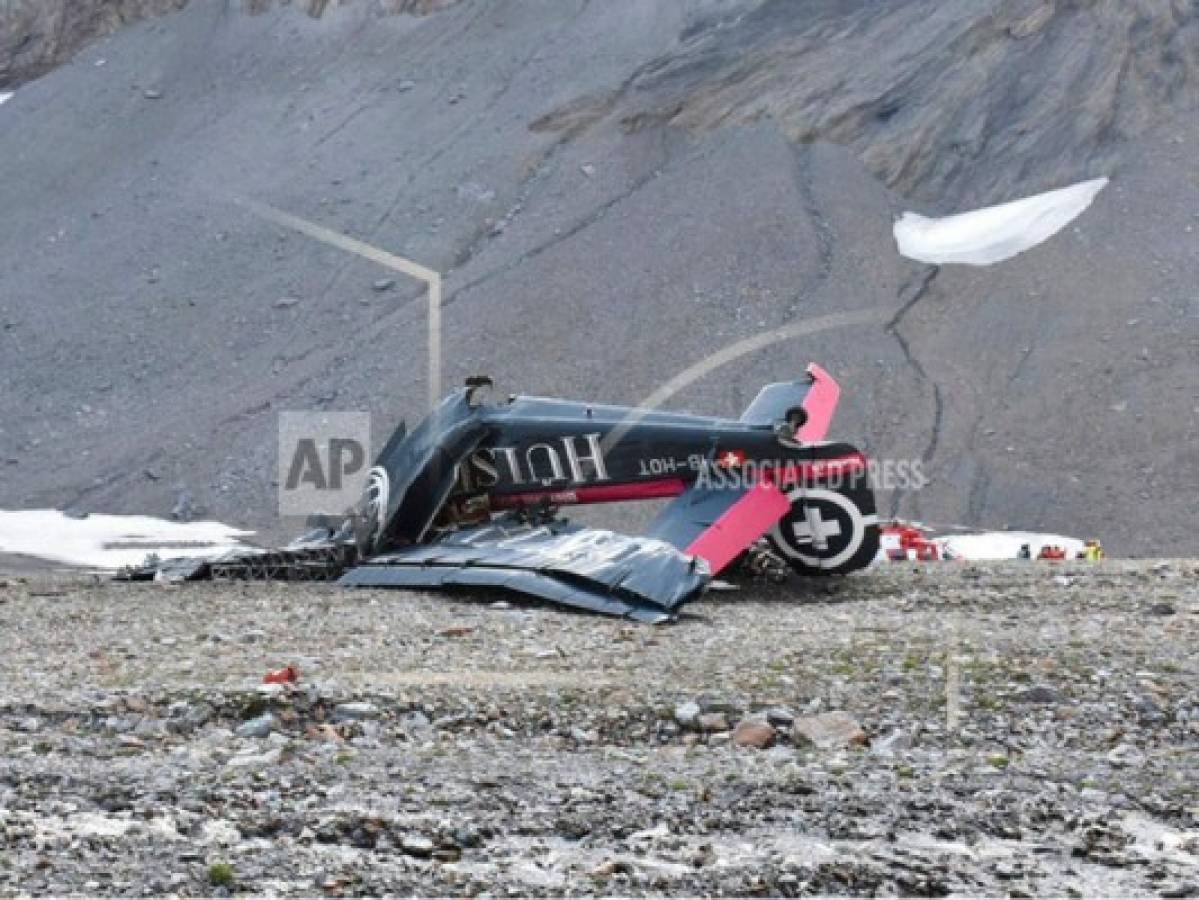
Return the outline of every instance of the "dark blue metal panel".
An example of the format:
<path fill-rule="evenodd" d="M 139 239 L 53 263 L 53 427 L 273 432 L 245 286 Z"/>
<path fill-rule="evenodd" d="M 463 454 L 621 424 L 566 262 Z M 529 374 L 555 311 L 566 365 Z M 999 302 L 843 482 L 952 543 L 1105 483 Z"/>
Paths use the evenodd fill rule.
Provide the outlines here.
<path fill-rule="evenodd" d="M 540 526 L 523 525 L 512 520 L 457 531 L 432 544 L 414 546 L 369 559 L 343 576 L 341 584 L 360 586 L 436 586 L 459 585 L 487 586 L 530 593 L 556 602 L 600 612 L 651 620 L 670 617 L 680 605 L 700 594 L 710 579 L 705 567 L 664 542 L 592 529 L 585 529 L 558 522 Z"/>

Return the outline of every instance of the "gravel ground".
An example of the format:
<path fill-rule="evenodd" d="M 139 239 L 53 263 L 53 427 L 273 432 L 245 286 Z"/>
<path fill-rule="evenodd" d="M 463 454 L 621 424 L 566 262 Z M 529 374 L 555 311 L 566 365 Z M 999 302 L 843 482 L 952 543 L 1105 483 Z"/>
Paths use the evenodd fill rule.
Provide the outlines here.
<path fill-rule="evenodd" d="M 119 585 L 80 578 L 14 573 L 0 581 L 0 893 L 499 894 L 1155 894 L 1199 894 L 1199 697 L 1193 648 L 1199 628 L 1199 562 L 1175 562 L 894 568 L 837 581 L 747 587 L 694 604 L 676 625 L 649 627 L 497 600 L 282 585 Z M 295 686 L 262 686 L 263 673 L 290 663 L 301 671 Z"/>

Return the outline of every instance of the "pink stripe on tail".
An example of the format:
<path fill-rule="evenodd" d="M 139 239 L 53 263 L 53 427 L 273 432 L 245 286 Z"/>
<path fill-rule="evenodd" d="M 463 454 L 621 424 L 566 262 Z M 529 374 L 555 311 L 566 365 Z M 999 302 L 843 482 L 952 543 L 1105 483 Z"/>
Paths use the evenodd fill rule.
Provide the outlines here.
<path fill-rule="evenodd" d="M 767 482 L 759 482 L 729 508 L 685 549 L 685 553 L 703 558 L 709 565 L 712 575 L 717 574 L 770 528 L 789 510 L 790 502 L 778 488 Z"/>
<path fill-rule="evenodd" d="M 796 431 L 795 439 L 802 443 L 812 443 L 822 441 L 828 432 L 839 400 L 840 389 L 835 379 L 815 363 L 810 363 L 807 371 L 814 381 L 802 404 L 807 416 L 806 422 Z"/>

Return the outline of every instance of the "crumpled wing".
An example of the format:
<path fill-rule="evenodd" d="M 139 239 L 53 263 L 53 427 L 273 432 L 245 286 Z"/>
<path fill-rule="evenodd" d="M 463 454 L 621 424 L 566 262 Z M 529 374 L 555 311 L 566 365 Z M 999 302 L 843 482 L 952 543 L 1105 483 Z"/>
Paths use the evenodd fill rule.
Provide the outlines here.
<path fill-rule="evenodd" d="M 525 594 L 580 609 L 653 622 L 671 619 L 681 605 L 700 594 L 711 578 L 705 565 L 662 541 L 573 526 L 560 522 L 534 527 L 505 521 L 457 531 L 432 544 L 413 546 L 366 560 L 343 575 L 339 583 L 352 586 L 404 587 L 493 587 Z"/>
<path fill-rule="evenodd" d="M 250 549 L 233 551 L 214 557 L 185 557 L 150 561 L 140 566 L 128 568 L 117 574 L 117 580 L 174 582 L 216 580 L 283 581 L 334 581 L 356 557 L 355 548 L 347 542 L 330 538 L 327 531 L 322 539 L 300 539 L 281 549 Z"/>

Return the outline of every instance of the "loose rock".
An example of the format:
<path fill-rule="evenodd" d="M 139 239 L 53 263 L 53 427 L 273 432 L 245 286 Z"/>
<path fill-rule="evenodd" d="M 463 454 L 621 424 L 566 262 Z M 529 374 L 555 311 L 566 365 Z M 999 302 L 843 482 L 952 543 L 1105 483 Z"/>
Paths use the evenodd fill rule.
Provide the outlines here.
<path fill-rule="evenodd" d="M 723 712 L 707 712 L 699 715 L 696 721 L 696 725 L 700 731 L 712 733 L 713 732 L 723 732 L 728 731 L 730 727 L 727 715 Z"/>
<path fill-rule="evenodd" d="M 684 728 L 692 728 L 696 727 L 701 711 L 700 706 L 695 701 L 686 701 L 675 706 L 673 716 L 677 724 Z"/>
<path fill-rule="evenodd" d="M 766 720 L 757 718 L 745 718 L 738 723 L 732 734 L 732 740 L 733 744 L 740 747 L 762 749 L 769 747 L 775 742 L 775 730 Z"/>
<path fill-rule="evenodd" d="M 399 846 L 404 853 L 418 857 L 426 857 L 431 856 L 435 848 L 435 844 L 428 837 L 418 834 L 406 834 L 401 837 Z"/>
<path fill-rule="evenodd" d="M 867 740 L 866 733 L 855 719 L 844 711 L 832 711 L 821 714 L 796 718 L 792 725 L 792 739 L 799 746 L 814 746 L 821 749 L 863 745 Z"/>
<path fill-rule="evenodd" d="M 335 707 L 335 716 L 341 719 L 360 720 L 374 718 L 379 715 L 379 709 L 373 703 L 362 701 L 360 702 L 350 702 L 339 704 Z"/>
<path fill-rule="evenodd" d="M 1018 692 L 1014 695 L 1013 699 L 1020 703 L 1037 704 L 1056 704 L 1064 701 L 1065 697 L 1059 690 L 1043 685 L 1038 685 Z"/>
<path fill-rule="evenodd" d="M 276 726 L 276 720 L 273 714 L 266 713 L 260 716 L 248 720 L 240 725 L 235 732 L 238 737 L 245 738 L 260 738 L 268 736 Z"/>

